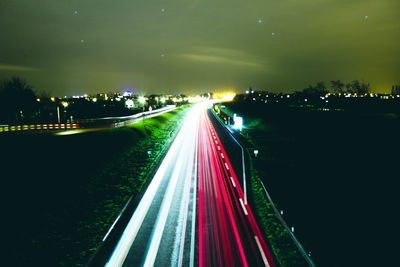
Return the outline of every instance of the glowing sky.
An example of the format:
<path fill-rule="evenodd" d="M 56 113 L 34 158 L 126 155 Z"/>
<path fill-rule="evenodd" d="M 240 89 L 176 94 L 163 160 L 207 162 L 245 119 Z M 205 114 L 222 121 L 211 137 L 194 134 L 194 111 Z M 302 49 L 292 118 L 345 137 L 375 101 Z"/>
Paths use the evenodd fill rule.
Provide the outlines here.
<path fill-rule="evenodd" d="M 38 89 L 57 95 L 67 95 L 108 91 L 112 89 L 130 88 L 143 93 L 203 92 L 217 88 L 231 88 L 242 91 L 251 86 L 256 89 L 273 89 L 272 91 L 288 91 L 299 90 L 311 83 L 340 79 L 347 82 L 356 79 L 368 82 L 379 91 L 389 91 L 392 85 L 400 82 L 400 0 L 181 0 L 119 0 L 115 1 L 103 0 L 0 0 L 0 7 L 0 79 L 17 75 L 24 78 Z"/>

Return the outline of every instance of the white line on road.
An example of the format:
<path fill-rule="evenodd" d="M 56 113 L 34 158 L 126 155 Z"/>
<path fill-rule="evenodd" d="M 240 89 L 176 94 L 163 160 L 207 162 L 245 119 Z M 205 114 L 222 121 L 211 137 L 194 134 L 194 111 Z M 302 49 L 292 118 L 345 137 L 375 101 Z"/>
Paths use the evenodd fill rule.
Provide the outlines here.
<path fill-rule="evenodd" d="M 225 163 L 226 169 L 229 170 L 227 163 Z"/>
<path fill-rule="evenodd" d="M 223 154 L 221 153 L 220 153 L 222 158 L 224 158 Z"/>
<path fill-rule="evenodd" d="M 194 265 L 195 245 L 195 234 L 196 214 L 196 205 L 197 187 L 196 189 L 197 181 L 197 167 L 198 147 L 198 137 L 197 135 L 196 142 L 195 158 L 194 169 L 195 167 L 194 174 L 193 194 L 193 201 L 192 206 L 193 204 L 192 215 L 192 219 L 191 236 L 190 255 L 190 265 L 188 266 L 193 267 Z"/>
<path fill-rule="evenodd" d="M 232 183 L 234 187 L 236 187 L 235 183 L 232 177 L 230 177 Z"/>
<path fill-rule="evenodd" d="M 245 215 L 247 216 L 248 214 L 243 202 L 243 201 L 240 197 L 239 200 L 243 210 L 244 210 Z"/>
<path fill-rule="evenodd" d="M 219 151 L 220 150 L 221 150 L 219 145 L 218 147 L 217 145 Z"/>
<path fill-rule="evenodd" d="M 255 235 L 255 239 L 259 249 L 262 256 L 262 258 L 264 262 L 265 266 L 269 267 L 270 266 L 263 250 L 259 241 L 258 237 L 256 236 Z"/>

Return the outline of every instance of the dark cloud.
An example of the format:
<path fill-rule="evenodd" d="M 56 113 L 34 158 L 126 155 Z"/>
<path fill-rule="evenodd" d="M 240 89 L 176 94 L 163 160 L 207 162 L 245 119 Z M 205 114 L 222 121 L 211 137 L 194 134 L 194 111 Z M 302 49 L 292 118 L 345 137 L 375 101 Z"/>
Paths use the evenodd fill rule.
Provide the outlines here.
<path fill-rule="evenodd" d="M 145 92 L 193 92 L 219 88 L 230 88 L 242 90 L 250 85 L 258 89 L 297 90 L 321 80 L 327 81 L 335 79 L 349 80 L 358 79 L 370 82 L 377 91 L 388 91 L 393 83 L 400 83 L 400 22 L 399 18 L 400 2 L 396 0 L 309 0 L 261 1 L 227 0 L 127 1 L 86 0 L 55 1 L 3 0 L 0 9 L 0 26 L 2 37 L 0 44 L 0 78 L 18 75 L 26 78 L 37 87 L 57 95 L 66 95 L 129 87 Z"/>

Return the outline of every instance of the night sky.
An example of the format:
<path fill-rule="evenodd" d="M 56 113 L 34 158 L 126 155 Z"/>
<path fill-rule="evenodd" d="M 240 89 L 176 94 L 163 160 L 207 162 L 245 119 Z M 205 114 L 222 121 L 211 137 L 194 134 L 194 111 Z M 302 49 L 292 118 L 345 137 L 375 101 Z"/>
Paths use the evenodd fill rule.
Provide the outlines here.
<path fill-rule="evenodd" d="M 400 82 L 400 0 L 247 0 L 144 0 L 140 1 L 128 0 L 111 1 L 107 0 L 0 0 L 0 79 L 16 76 L 24 78 L 39 91 L 45 91 L 58 96 L 102 92 L 132 88 L 139 93 L 198 93 L 216 89 L 232 89 L 238 92 L 250 87 L 288 92 L 305 88 L 308 84 L 339 79 L 347 82 L 356 79 L 367 82 L 378 92 L 389 92 L 392 85 Z"/>

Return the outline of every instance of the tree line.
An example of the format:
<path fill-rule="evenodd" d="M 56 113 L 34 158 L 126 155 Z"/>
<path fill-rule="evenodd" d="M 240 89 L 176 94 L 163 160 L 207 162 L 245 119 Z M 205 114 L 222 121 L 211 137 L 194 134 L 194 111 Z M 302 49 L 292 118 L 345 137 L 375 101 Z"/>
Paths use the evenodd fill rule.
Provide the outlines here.
<path fill-rule="evenodd" d="M 332 80 L 329 87 L 323 82 L 317 82 L 316 85 L 310 85 L 306 88 L 304 88 L 301 92 L 305 94 L 312 95 L 323 95 L 328 93 L 330 88 L 333 93 L 345 93 L 356 94 L 361 95 L 370 93 L 370 84 L 356 80 L 346 83 L 339 80 Z"/>

